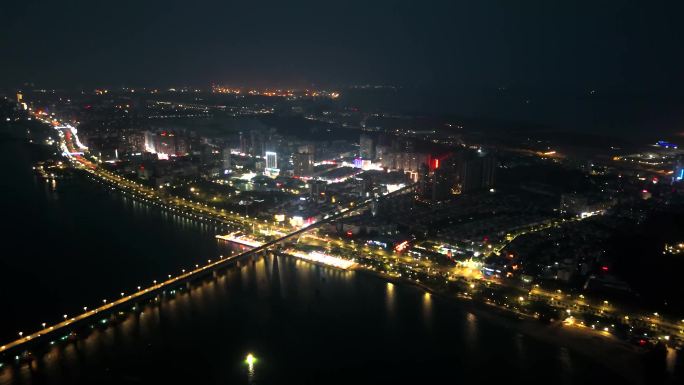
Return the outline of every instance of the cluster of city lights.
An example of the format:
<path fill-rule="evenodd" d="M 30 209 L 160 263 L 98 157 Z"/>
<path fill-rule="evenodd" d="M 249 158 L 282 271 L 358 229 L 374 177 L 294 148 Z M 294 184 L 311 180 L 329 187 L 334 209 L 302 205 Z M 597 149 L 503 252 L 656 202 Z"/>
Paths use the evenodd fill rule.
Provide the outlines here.
<path fill-rule="evenodd" d="M 290 249 L 284 253 L 308 261 L 334 267 L 345 270 L 349 269 L 355 266 L 356 264 L 354 261 L 332 256 L 316 251 L 312 251 L 308 253 L 305 253 Z"/>

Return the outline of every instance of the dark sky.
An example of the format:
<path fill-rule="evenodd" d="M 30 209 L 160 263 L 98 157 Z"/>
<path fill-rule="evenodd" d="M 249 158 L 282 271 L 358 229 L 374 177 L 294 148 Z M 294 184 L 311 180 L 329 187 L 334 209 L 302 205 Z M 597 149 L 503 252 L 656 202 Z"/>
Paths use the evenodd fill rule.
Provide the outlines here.
<path fill-rule="evenodd" d="M 224 1 L 37 1 L 23 0 L 4 3 L 0 18 L 3 31 L 0 35 L 0 85 L 10 86 L 29 81 L 50 86 L 207 84 L 211 82 L 251 85 L 330 85 L 368 83 L 429 86 L 484 87 L 514 86 L 549 89 L 570 88 L 678 92 L 684 78 L 682 6 L 655 1 L 604 0 L 586 1 L 543 0 L 539 1 L 510 0 L 434 1 Z"/>

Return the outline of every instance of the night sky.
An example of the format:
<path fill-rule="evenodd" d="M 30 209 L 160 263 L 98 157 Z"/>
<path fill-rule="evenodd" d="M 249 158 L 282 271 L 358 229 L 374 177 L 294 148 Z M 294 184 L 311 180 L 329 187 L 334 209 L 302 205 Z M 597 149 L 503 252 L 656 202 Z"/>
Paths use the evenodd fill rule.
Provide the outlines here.
<path fill-rule="evenodd" d="M 382 83 L 409 85 L 564 87 L 650 89 L 668 89 L 684 79 L 682 7 L 654 1 L 314 1 L 308 2 L 278 1 L 7 1 L 0 16 L 3 32 L 0 36 L 0 81 L 5 86 L 28 81 L 49 83 L 55 86 L 104 84 L 157 85 L 185 83 L 202 85 L 211 82 L 288 85 Z"/>
<path fill-rule="evenodd" d="M 679 113 L 684 82 L 684 2 L 611 0 L 577 1 L 368 1 L 118 1 L 5 1 L 0 17 L 3 32 L 0 36 L 0 87 L 14 87 L 29 81 L 41 87 L 73 88 L 103 86 L 205 86 L 214 83 L 240 86 L 333 87 L 367 83 L 438 89 L 454 98 L 418 99 L 419 109 L 451 110 L 467 115 L 525 119 L 584 127 L 611 126 L 613 130 L 630 125 L 641 131 L 656 126 L 671 131 L 683 131 L 684 117 Z M 585 95 L 593 90 L 612 101 L 588 106 L 576 104 L 577 95 Z M 515 90 L 511 103 L 492 102 L 491 90 Z M 523 110 L 531 102 L 555 101 L 551 106 L 535 105 L 533 114 Z M 621 111 L 637 112 L 619 121 L 613 118 Z M 605 116 L 595 116 L 598 108 Z"/>

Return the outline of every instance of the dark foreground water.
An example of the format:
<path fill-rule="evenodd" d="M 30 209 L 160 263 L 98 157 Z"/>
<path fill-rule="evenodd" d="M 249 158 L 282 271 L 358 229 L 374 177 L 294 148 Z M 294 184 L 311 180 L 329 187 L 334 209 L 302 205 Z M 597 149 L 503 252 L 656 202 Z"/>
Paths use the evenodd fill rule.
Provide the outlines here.
<path fill-rule="evenodd" d="M 56 345 L 30 363 L 10 364 L 0 368 L 0 384 L 270 384 L 455 383 L 485 382 L 578 384 L 617 381 L 617 375 L 561 346 L 538 342 L 510 328 L 494 324 L 465 310 L 456 302 L 428 295 L 416 287 L 389 284 L 365 273 L 337 271 L 288 258 L 265 257 L 227 270 L 212 279 L 123 316 L 117 324 L 97 329 L 73 342 Z M 29 168 L 39 153 L 21 141 L 0 138 L 0 161 L 4 170 L 0 186 L 3 251 L 0 258 L 1 341 L 13 340 L 19 331 L 31 331 L 85 306 L 92 307 L 136 286 L 228 251 L 213 239 L 214 229 L 181 219 L 127 199 L 81 177 L 56 182 L 56 187 L 35 177 Z M 243 360 L 249 352 L 258 358 L 251 371 Z"/>

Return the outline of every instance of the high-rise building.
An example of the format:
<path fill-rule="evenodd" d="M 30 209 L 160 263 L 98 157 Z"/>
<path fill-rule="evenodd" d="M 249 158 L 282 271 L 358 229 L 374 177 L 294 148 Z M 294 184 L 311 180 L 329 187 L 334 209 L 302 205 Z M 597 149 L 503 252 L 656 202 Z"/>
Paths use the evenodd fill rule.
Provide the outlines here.
<path fill-rule="evenodd" d="M 425 198 L 429 197 L 430 193 L 431 187 L 429 172 L 429 168 L 427 164 L 423 163 L 418 167 L 418 192 L 421 197 Z"/>
<path fill-rule="evenodd" d="M 154 153 L 156 152 L 155 147 L 155 133 L 151 131 L 145 131 L 144 134 L 144 147 L 146 152 Z"/>
<path fill-rule="evenodd" d="M 376 147 L 376 159 L 384 166 L 387 162 L 385 158 L 390 155 L 390 147 L 385 145 L 380 145 L 379 143 Z"/>
<path fill-rule="evenodd" d="M 397 163 L 395 168 L 399 169 L 403 169 L 404 171 L 419 172 L 421 171 L 421 166 L 425 165 L 429 168 L 431 161 L 431 154 L 422 153 L 406 152 L 397 154 L 396 161 Z"/>
<path fill-rule="evenodd" d="M 391 143 L 393 152 L 415 152 L 416 148 L 416 144 L 412 139 L 400 138 L 396 138 Z"/>
<path fill-rule="evenodd" d="M 145 151 L 145 140 L 146 136 L 144 132 L 134 131 L 136 132 L 131 132 L 125 136 L 126 146 L 127 144 L 126 151 L 136 153 Z"/>
<path fill-rule="evenodd" d="M 432 201 L 436 202 L 446 200 L 451 196 L 453 187 L 455 183 L 455 175 L 454 170 L 449 167 L 446 164 L 441 167 L 436 168 L 433 175 L 432 192 Z"/>
<path fill-rule="evenodd" d="M 247 138 L 241 131 L 239 134 L 239 149 L 240 153 L 245 154 L 249 153 L 249 146 L 247 142 Z"/>
<path fill-rule="evenodd" d="M 374 160 L 375 158 L 375 142 L 374 138 L 366 134 L 361 134 L 360 139 L 360 149 L 359 154 L 360 158 Z"/>
<path fill-rule="evenodd" d="M 311 143 L 309 144 L 305 144 L 298 146 L 298 153 L 308 153 L 314 155 L 315 155 L 315 145 Z"/>
<path fill-rule="evenodd" d="M 265 155 L 265 141 L 264 132 L 257 130 L 250 131 L 251 145 L 250 154 L 257 156 L 261 156 Z M 276 166 L 272 168 L 277 168 Z"/>
<path fill-rule="evenodd" d="M 254 162 L 254 169 L 256 173 L 263 173 L 265 170 L 265 163 L 264 159 L 256 159 Z"/>
<path fill-rule="evenodd" d="M 368 175 L 364 175 L 364 176 L 360 178 L 356 178 L 356 193 L 361 197 L 369 197 L 373 190 L 373 184 L 372 180 Z"/>
<path fill-rule="evenodd" d="M 215 160 L 213 147 L 207 143 L 202 143 L 199 150 L 200 162 L 204 165 L 213 165 L 213 164 Z"/>
<path fill-rule="evenodd" d="M 272 151 L 267 151 L 266 153 L 265 151 L 266 166 L 265 164 L 266 169 L 272 169 L 270 170 L 278 169 L 277 158 L 277 153 Z"/>
<path fill-rule="evenodd" d="M 176 151 L 176 155 L 180 156 L 187 155 L 188 151 L 188 147 L 186 139 L 182 137 L 177 136 L 175 142 L 176 148 L 175 153 Z"/>
<path fill-rule="evenodd" d="M 156 149 L 158 153 L 169 155 L 174 154 L 175 156 L 176 150 L 175 136 L 172 132 L 162 131 L 157 137 L 158 140 L 156 144 Z"/>
<path fill-rule="evenodd" d="M 327 183 L 323 181 L 317 180 L 313 180 L 309 182 L 310 197 L 316 200 L 324 200 L 325 194 L 327 187 Z"/>
<path fill-rule="evenodd" d="M 314 158 L 313 154 L 309 153 L 294 153 L 293 156 L 293 160 L 294 176 L 300 177 L 302 176 L 307 177 L 312 175 L 314 171 Z"/>
<path fill-rule="evenodd" d="M 464 161 L 461 168 L 460 183 L 461 181 L 461 192 L 471 192 L 490 188 L 494 187 L 496 168 L 496 159 L 493 155 L 477 153 L 477 155 Z"/>
<path fill-rule="evenodd" d="M 157 132 L 145 131 L 144 138 L 144 143 L 145 151 L 158 154 L 169 155 L 185 155 L 187 152 L 185 141 L 177 137 L 172 131 L 165 131 Z"/>
<path fill-rule="evenodd" d="M 222 156 L 223 174 L 227 174 L 230 172 L 231 168 L 231 152 L 229 147 L 225 147 L 222 151 Z"/>

